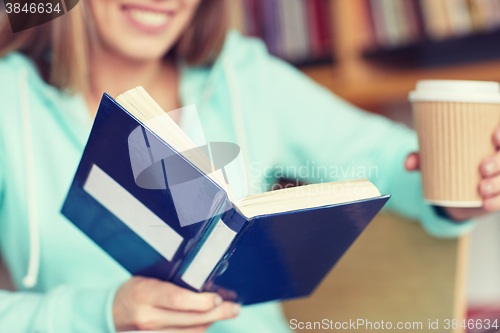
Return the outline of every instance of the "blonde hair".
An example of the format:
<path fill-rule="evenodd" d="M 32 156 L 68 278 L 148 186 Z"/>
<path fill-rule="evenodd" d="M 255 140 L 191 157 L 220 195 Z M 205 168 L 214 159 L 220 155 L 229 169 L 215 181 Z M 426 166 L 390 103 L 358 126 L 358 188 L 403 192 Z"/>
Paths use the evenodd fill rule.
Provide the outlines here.
<path fill-rule="evenodd" d="M 37 64 L 44 79 L 53 86 L 73 92 L 81 92 L 86 90 L 88 86 L 88 52 L 95 35 L 89 20 L 89 15 L 82 0 L 80 4 L 64 15 L 48 23 L 13 34 L 6 15 L 0 19 L 0 58 L 12 52 L 21 52 L 31 59 Z M 189 26 L 169 53 L 191 65 L 198 66 L 210 66 L 221 51 L 227 31 L 227 7 L 226 0 L 202 0 Z"/>

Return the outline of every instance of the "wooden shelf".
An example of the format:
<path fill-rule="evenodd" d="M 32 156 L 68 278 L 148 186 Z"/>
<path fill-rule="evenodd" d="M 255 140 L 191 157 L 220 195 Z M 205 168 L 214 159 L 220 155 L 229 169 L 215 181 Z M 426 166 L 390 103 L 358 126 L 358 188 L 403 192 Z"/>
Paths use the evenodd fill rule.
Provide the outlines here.
<path fill-rule="evenodd" d="M 457 36 L 438 41 L 432 40 L 426 40 L 417 42 L 409 45 L 393 48 L 386 49 L 380 48 L 368 50 L 363 52 L 363 57 L 373 63 L 377 63 L 382 66 L 388 66 L 394 68 L 403 68 L 434 67 L 456 65 L 470 63 L 475 63 L 500 59 L 500 43 L 497 42 L 500 38 L 500 30 L 494 30 L 492 31 L 472 34 L 464 36 Z"/>
<path fill-rule="evenodd" d="M 403 102 L 407 100 L 408 93 L 413 90 L 417 81 L 425 79 L 445 79 L 468 80 L 500 81 L 500 60 L 491 62 L 436 68 L 418 69 L 392 70 L 371 65 L 367 63 L 362 65 L 368 68 L 362 77 L 347 78 L 337 74 L 342 71 L 337 68 L 329 66 L 325 66 L 310 68 L 304 68 L 303 72 L 309 76 L 314 80 L 328 88 L 339 96 L 359 106 L 365 107 L 378 106 L 395 102 Z M 336 66 L 343 66 L 340 63 Z"/>

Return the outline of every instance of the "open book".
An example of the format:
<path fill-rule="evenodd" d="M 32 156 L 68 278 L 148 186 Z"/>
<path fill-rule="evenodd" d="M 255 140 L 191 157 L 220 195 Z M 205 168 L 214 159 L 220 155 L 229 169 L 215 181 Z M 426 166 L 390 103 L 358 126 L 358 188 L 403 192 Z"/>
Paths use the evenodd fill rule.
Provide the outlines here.
<path fill-rule="evenodd" d="M 85 150 L 62 210 L 65 216 L 132 274 L 153 277 L 172 282 L 192 290 L 217 292 L 226 299 L 248 304 L 293 298 L 310 294 L 388 200 L 389 196 L 381 196 L 376 187 L 366 179 L 309 185 L 263 193 L 235 200 L 223 169 L 210 159 L 210 144 L 198 148 L 181 129 L 142 88 L 138 87 L 119 96 L 116 101 L 104 94 Z"/>

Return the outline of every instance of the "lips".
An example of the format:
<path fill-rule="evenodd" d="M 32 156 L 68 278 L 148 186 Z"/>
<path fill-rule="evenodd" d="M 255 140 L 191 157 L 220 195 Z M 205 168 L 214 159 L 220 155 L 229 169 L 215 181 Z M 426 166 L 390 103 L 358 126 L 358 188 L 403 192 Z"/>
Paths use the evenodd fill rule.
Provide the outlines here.
<path fill-rule="evenodd" d="M 124 13 L 133 26 L 142 31 L 146 33 L 159 33 L 163 31 L 169 24 L 173 17 L 173 12 L 160 10 L 151 8 L 130 6 L 127 6 L 122 9 Z"/>

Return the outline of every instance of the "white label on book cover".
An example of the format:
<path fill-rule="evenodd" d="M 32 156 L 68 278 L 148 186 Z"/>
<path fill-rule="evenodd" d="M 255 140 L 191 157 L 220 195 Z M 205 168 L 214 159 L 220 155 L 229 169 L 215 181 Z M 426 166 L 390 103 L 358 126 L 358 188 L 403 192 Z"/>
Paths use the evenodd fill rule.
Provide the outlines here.
<path fill-rule="evenodd" d="M 93 165 L 89 175 L 84 185 L 83 189 L 118 218 L 166 259 L 171 261 L 183 241 L 183 237 L 162 220 L 118 183 L 96 165 Z"/>
<path fill-rule="evenodd" d="M 220 219 L 217 224 L 199 251 L 190 265 L 184 273 L 181 278 L 185 282 L 194 288 L 200 290 L 208 277 L 222 257 L 236 235 L 237 233 L 233 231 Z"/>

